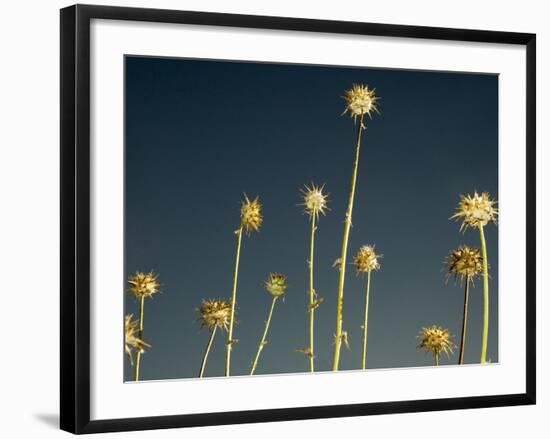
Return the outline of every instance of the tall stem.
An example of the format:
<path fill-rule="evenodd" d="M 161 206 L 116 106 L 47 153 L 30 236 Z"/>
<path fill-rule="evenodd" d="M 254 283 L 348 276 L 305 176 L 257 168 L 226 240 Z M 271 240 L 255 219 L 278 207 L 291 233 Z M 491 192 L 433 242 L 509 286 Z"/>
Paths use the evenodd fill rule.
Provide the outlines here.
<path fill-rule="evenodd" d="M 251 370 L 250 375 L 253 375 L 257 366 L 258 360 L 265 344 L 266 344 L 266 338 L 268 331 L 271 319 L 273 312 L 278 296 L 274 296 L 271 305 L 269 313 L 268 318 L 265 323 L 265 326 L 262 337 L 259 344 L 252 366 Z"/>
<path fill-rule="evenodd" d="M 479 226 L 481 245 L 482 250 L 483 268 L 483 301 L 484 305 L 483 318 L 483 326 L 482 339 L 481 356 L 480 363 L 486 363 L 486 357 L 488 336 L 489 320 L 489 293 L 488 270 L 488 264 L 487 257 L 486 244 L 483 226 L 481 225 Z"/>
<path fill-rule="evenodd" d="M 242 238 L 243 228 L 244 227 L 240 226 L 237 232 L 237 245 L 235 261 L 234 275 L 231 304 L 231 311 L 229 327 L 227 340 L 226 347 L 226 353 L 225 376 L 230 376 L 230 371 L 231 353 L 233 341 L 233 329 L 236 300 L 237 283 L 239 266 L 240 252 Z"/>
<path fill-rule="evenodd" d="M 470 276 L 468 275 L 466 276 L 465 285 L 464 301 L 463 316 L 461 336 L 461 341 L 459 355 L 459 365 L 464 364 L 464 356 L 465 342 L 467 322 L 468 314 L 468 310 L 469 290 Z"/>
<path fill-rule="evenodd" d="M 310 244 L 309 267 L 309 338 L 309 364 L 310 372 L 314 372 L 314 317 L 315 307 L 314 309 L 315 294 L 313 278 L 314 260 L 314 243 L 316 227 L 315 222 L 315 214 L 311 214 L 311 231 Z"/>
<path fill-rule="evenodd" d="M 363 340 L 362 363 L 362 369 L 365 370 L 366 368 L 366 363 L 367 341 L 368 315 L 369 301 L 369 296 L 371 277 L 371 271 L 368 271 L 367 278 L 366 294 L 365 303 L 364 315 L 363 334 Z"/>
<path fill-rule="evenodd" d="M 139 322 L 138 335 L 139 339 L 143 340 L 143 332 L 144 314 L 144 310 L 145 296 L 141 296 L 140 305 L 140 317 Z M 136 355 L 136 362 L 134 372 L 134 381 L 139 381 L 140 364 L 141 356 L 141 350 L 138 349 Z"/>
<path fill-rule="evenodd" d="M 335 346 L 333 360 L 333 371 L 337 371 L 339 366 L 339 362 L 342 339 L 342 323 L 344 284 L 348 242 L 350 229 L 352 220 L 352 214 L 354 199 L 357 175 L 360 151 L 362 128 L 363 130 L 363 115 L 361 115 L 359 125 L 357 131 L 355 158 L 351 182 L 351 186 L 349 196 L 348 207 L 346 212 L 344 232 L 342 246 L 339 269 L 339 277 L 337 301 L 337 313 L 335 337 Z"/>
<path fill-rule="evenodd" d="M 434 352 L 434 356 L 435 366 L 439 366 L 439 352 Z"/>
<path fill-rule="evenodd" d="M 199 374 L 199 378 L 202 378 L 204 373 L 207 360 L 210 349 L 213 342 L 217 327 L 215 325 L 211 331 L 210 335 L 205 351 L 201 365 Z"/>

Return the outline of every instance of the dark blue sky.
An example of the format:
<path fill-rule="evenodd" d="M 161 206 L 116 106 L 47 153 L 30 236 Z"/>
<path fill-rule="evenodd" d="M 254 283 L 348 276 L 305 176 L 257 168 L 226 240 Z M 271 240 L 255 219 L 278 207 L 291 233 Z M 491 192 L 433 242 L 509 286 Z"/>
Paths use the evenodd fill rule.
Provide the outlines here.
<path fill-rule="evenodd" d="M 232 374 L 248 374 L 271 300 L 261 285 L 270 271 L 287 274 L 289 286 L 286 299 L 275 308 L 267 344 L 258 363 L 257 374 L 307 371 L 306 357 L 294 350 L 307 345 L 307 313 L 309 222 L 299 206 L 299 188 L 308 183 L 324 184 L 330 195 L 330 213 L 321 218 L 316 237 L 315 274 L 316 290 L 325 301 L 316 312 L 315 340 L 318 371 L 331 369 L 338 272 L 331 264 L 339 257 L 353 160 L 355 128 L 352 118 L 340 115 L 346 106 L 341 97 L 354 82 L 376 87 L 381 113 L 368 120 L 362 148 L 348 259 L 365 243 L 374 244 L 383 257 L 381 270 L 372 275 L 369 321 L 368 368 L 432 365 L 432 357 L 416 349 L 419 328 L 437 323 L 449 329 L 459 344 L 464 290 L 450 280 L 446 285 L 443 261 L 448 252 L 462 243 L 480 246 L 476 231 L 459 232 L 459 224 L 450 220 L 462 192 L 487 191 L 498 199 L 498 76 L 492 75 L 154 58 L 126 57 L 126 219 L 125 230 L 126 274 L 154 269 L 161 281 L 162 293 L 146 301 L 144 339 L 153 346 L 142 358 L 141 379 L 196 377 L 208 335 L 195 321 L 201 298 L 230 298 L 240 203 L 244 191 L 250 196 L 260 195 L 265 219 L 260 232 L 243 238 L 237 302 L 239 324 L 235 328 L 235 337 L 240 340 L 232 354 Z M 351 351 L 342 350 L 340 369 L 360 368 L 362 326 L 365 279 L 357 277 L 349 266 L 344 297 L 344 328 L 349 334 Z M 488 358 L 498 362 L 497 227 L 486 227 L 491 278 L 491 313 Z M 471 292 L 469 331 L 465 353 L 465 362 L 478 362 L 481 342 L 482 286 L 479 280 Z M 207 377 L 223 375 L 225 335 L 217 334 L 206 370 Z M 126 294 L 126 312 L 138 315 L 138 302 Z M 456 363 L 456 355 L 442 364 Z M 127 363 L 124 377 L 132 377 Z"/>

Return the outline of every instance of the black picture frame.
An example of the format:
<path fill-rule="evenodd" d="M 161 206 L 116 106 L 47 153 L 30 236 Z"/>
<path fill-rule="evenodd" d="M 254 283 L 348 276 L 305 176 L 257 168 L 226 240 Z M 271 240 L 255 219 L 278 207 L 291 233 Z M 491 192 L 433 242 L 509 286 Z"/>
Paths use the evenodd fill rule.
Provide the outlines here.
<path fill-rule="evenodd" d="M 60 10 L 60 60 L 61 108 L 60 112 L 61 218 L 61 276 L 60 427 L 75 434 L 276 421 L 446 410 L 535 404 L 536 398 L 536 280 L 536 186 L 535 164 L 536 130 L 536 34 L 365 23 L 168 10 L 82 5 L 75 5 Z M 510 44 L 526 46 L 526 162 L 527 166 L 526 295 L 526 393 L 503 395 L 292 408 L 216 413 L 187 414 L 123 419 L 90 420 L 90 161 L 90 23 L 92 19 L 121 20 L 315 32 Z"/>

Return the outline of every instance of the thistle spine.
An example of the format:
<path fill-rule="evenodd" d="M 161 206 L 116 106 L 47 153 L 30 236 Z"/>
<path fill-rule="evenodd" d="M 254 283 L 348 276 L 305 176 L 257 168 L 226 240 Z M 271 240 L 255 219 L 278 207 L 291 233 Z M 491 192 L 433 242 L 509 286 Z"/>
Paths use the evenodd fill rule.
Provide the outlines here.
<path fill-rule="evenodd" d="M 367 282 L 365 298 L 364 320 L 363 329 L 363 340 L 362 363 L 362 369 L 365 370 L 366 368 L 366 364 L 367 342 L 368 320 L 369 300 L 370 287 L 371 279 L 371 271 L 368 271 L 367 278 Z"/>
<path fill-rule="evenodd" d="M 214 326 L 210 331 L 210 335 L 205 351 L 201 365 L 199 373 L 199 378 L 203 378 L 204 373 L 208 356 L 215 336 L 217 328 L 217 326 Z"/>
<path fill-rule="evenodd" d="M 140 317 L 139 322 L 138 335 L 139 339 L 143 339 L 144 315 L 144 309 L 145 297 L 143 294 L 140 299 Z M 140 368 L 141 356 L 141 350 L 137 350 L 136 356 L 136 360 L 134 372 L 134 381 L 139 381 Z"/>
<path fill-rule="evenodd" d="M 489 294 L 488 271 L 488 267 L 486 245 L 484 230 L 483 225 L 479 225 L 483 265 L 483 320 L 482 339 L 481 356 L 480 360 L 481 364 L 486 363 L 486 357 L 488 337 L 489 321 Z"/>
<path fill-rule="evenodd" d="M 233 341 L 233 330 L 235 310 L 236 298 L 237 285 L 239 265 L 240 253 L 242 239 L 243 227 L 241 224 L 237 232 L 237 246 L 235 260 L 234 276 L 233 283 L 231 303 L 231 310 L 229 327 L 226 345 L 226 355 L 225 372 L 225 376 L 230 376 L 231 353 Z"/>
<path fill-rule="evenodd" d="M 337 372 L 339 365 L 340 353 L 342 341 L 343 309 L 343 299 L 344 291 L 345 271 L 347 255 L 347 249 L 351 225 L 351 221 L 356 185 L 361 142 L 361 136 L 363 128 L 363 114 L 361 114 L 357 132 L 355 158 L 352 175 L 348 206 L 346 214 L 344 231 L 339 268 L 339 278 L 337 300 L 337 316 L 336 321 L 335 344 L 333 359 L 333 365 L 332 370 Z"/>
<path fill-rule="evenodd" d="M 264 330 L 254 359 L 251 368 L 250 375 L 253 375 L 256 369 L 258 362 L 259 358 L 264 347 L 267 344 L 266 339 L 275 305 L 279 296 L 273 296 L 273 297 L 270 309 L 267 320 L 266 319 Z"/>
<path fill-rule="evenodd" d="M 459 360 L 458 364 L 460 365 L 464 364 L 464 358 L 465 344 L 467 324 L 468 314 L 469 290 L 470 276 L 466 276 L 465 287 L 464 300 L 463 315 L 463 319 L 461 333 L 461 340 L 459 354 Z"/>
<path fill-rule="evenodd" d="M 314 277 L 314 246 L 316 226 L 315 223 L 315 215 L 311 215 L 311 229 L 310 244 L 309 267 L 309 343 L 309 352 L 308 352 L 310 372 L 314 372 L 314 324 L 315 302 Z"/>

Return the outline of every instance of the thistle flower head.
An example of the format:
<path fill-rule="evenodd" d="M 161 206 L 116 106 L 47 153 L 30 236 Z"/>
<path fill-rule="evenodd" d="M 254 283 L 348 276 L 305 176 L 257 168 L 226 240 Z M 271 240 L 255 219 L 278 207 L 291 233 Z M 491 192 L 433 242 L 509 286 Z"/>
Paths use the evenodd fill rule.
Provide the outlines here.
<path fill-rule="evenodd" d="M 320 214 L 325 215 L 325 210 L 328 210 L 327 204 L 328 200 L 328 194 L 323 194 L 324 185 L 320 187 L 315 186 L 312 182 L 311 187 L 306 185 L 301 190 L 303 202 L 301 205 L 304 206 L 305 212 L 309 214 L 310 218 L 318 219 Z"/>
<path fill-rule="evenodd" d="M 450 219 L 462 219 L 462 224 L 460 230 L 470 227 L 475 228 L 486 225 L 490 222 L 496 223 L 497 221 L 498 209 L 494 207 L 497 201 L 491 199 L 488 193 L 484 192 L 479 195 L 476 190 L 473 196 L 469 195 L 462 195 L 456 212 Z"/>
<path fill-rule="evenodd" d="M 450 252 L 446 259 L 446 263 L 448 271 L 448 275 L 452 275 L 462 280 L 467 279 L 468 281 L 472 281 L 474 277 L 482 271 L 482 257 L 479 249 L 464 245 Z"/>
<path fill-rule="evenodd" d="M 267 279 L 264 284 L 267 291 L 274 297 L 278 297 L 284 294 L 287 287 L 286 280 L 286 276 L 282 274 L 278 273 L 270 273 Z"/>
<path fill-rule="evenodd" d="M 378 112 L 377 103 L 378 98 L 375 94 L 375 89 L 369 89 L 367 85 L 353 84 L 352 88 L 346 91 L 343 98 L 346 102 L 346 108 L 343 114 L 349 112 L 351 117 L 352 117 L 356 120 L 357 116 L 361 117 L 366 114 L 370 117 L 372 112 L 374 111 Z"/>
<path fill-rule="evenodd" d="M 130 360 L 131 365 L 133 365 L 133 359 L 132 348 L 139 352 L 143 353 L 145 347 L 149 347 L 151 346 L 135 335 L 138 329 L 139 322 L 136 320 L 132 320 L 133 315 L 128 313 L 125 317 L 125 351 L 128 355 Z"/>
<path fill-rule="evenodd" d="M 152 272 L 144 273 L 139 271 L 134 274 L 129 276 L 128 281 L 129 285 L 128 291 L 139 299 L 143 297 L 150 297 L 159 292 L 159 284 L 157 280 L 159 276 Z"/>
<path fill-rule="evenodd" d="M 201 306 L 197 311 L 199 312 L 199 319 L 201 322 L 201 327 L 207 326 L 211 331 L 216 327 L 227 330 L 230 322 L 231 310 L 231 303 L 222 300 L 204 299 L 203 298 Z"/>
<path fill-rule="evenodd" d="M 244 193 L 245 198 L 242 202 L 240 216 L 241 222 L 241 226 L 245 229 L 248 235 L 252 231 L 258 231 L 262 223 L 263 219 L 261 213 L 261 205 L 258 200 L 258 197 L 251 201 Z"/>
<path fill-rule="evenodd" d="M 420 338 L 420 344 L 418 344 L 417 348 L 426 350 L 427 352 L 431 352 L 435 355 L 439 355 L 440 353 L 444 353 L 448 356 L 453 353 L 453 349 L 457 347 L 450 339 L 451 337 L 448 330 L 438 326 L 434 325 L 427 328 L 426 327 L 422 328 L 417 338 Z"/>
<path fill-rule="evenodd" d="M 363 245 L 354 257 L 353 260 L 354 266 L 355 264 L 357 274 L 364 273 L 368 273 L 374 270 L 380 270 L 380 265 L 377 258 L 383 258 L 383 255 L 377 254 L 375 252 L 375 245 Z"/>

